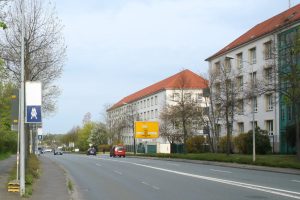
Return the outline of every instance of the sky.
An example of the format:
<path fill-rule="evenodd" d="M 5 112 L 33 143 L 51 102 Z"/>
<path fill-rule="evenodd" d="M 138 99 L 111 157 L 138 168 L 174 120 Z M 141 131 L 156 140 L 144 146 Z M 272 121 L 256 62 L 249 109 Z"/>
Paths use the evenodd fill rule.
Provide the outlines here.
<path fill-rule="evenodd" d="M 90 111 L 93 121 L 104 121 L 105 106 L 114 104 L 124 97 L 166 78 L 185 69 L 189 69 L 194 72 L 203 75 L 207 74 L 208 64 L 205 59 L 218 51 L 257 24 L 289 8 L 289 0 L 143 0 L 52 0 L 56 6 L 57 15 L 64 27 L 63 34 L 67 47 L 67 58 L 62 76 L 57 82 L 62 92 L 57 101 L 58 108 L 55 113 L 43 119 L 43 133 L 62 134 L 66 133 L 75 126 L 81 126 L 84 115 Z M 290 0 L 291 6 L 299 4 L 300 0 Z"/>

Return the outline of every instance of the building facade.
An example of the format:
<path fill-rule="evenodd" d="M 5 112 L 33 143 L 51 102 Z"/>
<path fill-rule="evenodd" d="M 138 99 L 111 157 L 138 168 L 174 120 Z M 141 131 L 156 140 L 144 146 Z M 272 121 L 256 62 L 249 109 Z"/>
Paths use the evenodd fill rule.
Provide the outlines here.
<path fill-rule="evenodd" d="M 207 87 L 207 80 L 189 70 L 185 70 L 145 88 L 122 99 L 107 110 L 108 124 L 109 127 L 114 128 L 114 132 L 119 133 L 119 138 L 125 145 L 133 145 L 133 129 L 135 121 L 156 121 L 160 122 L 160 114 L 167 105 L 173 105 L 177 103 L 183 91 L 185 96 L 197 101 L 203 107 L 209 106 L 203 96 L 203 89 Z M 149 139 L 145 140 L 141 139 L 137 139 L 136 144 L 147 142 L 152 143 L 165 144 L 169 142 L 163 137 L 160 137 L 156 139 Z M 204 133 L 200 129 L 197 133 Z"/>
<path fill-rule="evenodd" d="M 280 94 L 276 88 L 279 84 L 278 75 L 278 70 L 280 66 L 279 59 L 279 50 L 282 45 L 283 41 L 286 41 L 287 37 L 282 38 L 282 34 L 289 32 L 299 26 L 300 22 L 300 4 L 299 4 L 255 26 L 225 47 L 210 57 L 205 60 L 209 62 L 209 73 L 213 79 L 210 79 L 212 95 L 216 97 L 222 96 L 222 85 L 224 85 L 224 79 L 219 78 L 226 73 L 226 80 L 230 81 L 232 89 L 231 95 L 235 98 L 232 102 L 234 108 L 230 114 L 233 120 L 231 122 L 233 136 L 251 130 L 253 125 L 258 126 L 262 129 L 267 130 L 273 151 L 278 152 L 284 152 L 281 143 L 285 128 L 280 117 L 283 112 L 288 112 L 288 109 L 283 109 L 283 100 L 280 101 Z M 228 129 L 224 122 L 226 121 L 222 115 L 219 125 L 219 130 L 221 135 L 225 135 Z M 215 107 L 219 107 L 217 99 L 214 103 Z"/>

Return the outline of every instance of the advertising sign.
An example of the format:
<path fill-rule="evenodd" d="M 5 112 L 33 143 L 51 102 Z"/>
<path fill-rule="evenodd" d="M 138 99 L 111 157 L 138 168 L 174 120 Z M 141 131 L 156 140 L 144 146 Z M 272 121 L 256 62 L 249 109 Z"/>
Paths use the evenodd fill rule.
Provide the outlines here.
<path fill-rule="evenodd" d="M 136 121 L 135 124 L 135 138 L 149 139 L 158 138 L 159 136 L 159 123 L 157 122 L 153 122 L 147 121 L 149 122 L 140 121 Z"/>

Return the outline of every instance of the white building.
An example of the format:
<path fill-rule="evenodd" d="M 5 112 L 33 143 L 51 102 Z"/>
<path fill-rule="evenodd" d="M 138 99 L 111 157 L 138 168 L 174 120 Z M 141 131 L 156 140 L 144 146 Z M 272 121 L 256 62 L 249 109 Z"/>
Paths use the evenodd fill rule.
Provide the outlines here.
<path fill-rule="evenodd" d="M 189 96 L 201 103 L 201 106 L 206 107 L 205 99 L 203 96 L 203 89 L 207 87 L 207 81 L 198 75 L 189 70 L 185 70 L 145 88 L 130 95 L 122 99 L 107 110 L 108 122 L 109 126 L 114 126 L 123 120 L 131 118 L 132 123 L 121 127 L 121 138 L 124 144 L 133 145 L 133 121 L 160 121 L 159 115 L 166 105 L 175 103 L 180 97 L 182 89 L 183 89 L 185 95 Z M 168 143 L 165 139 L 161 137 L 157 139 L 147 139 L 147 142 L 163 144 Z M 143 139 L 138 139 L 137 144 L 145 141 Z M 182 80 L 184 80 L 184 85 L 182 85 Z"/>
<path fill-rule="evenodd" d="M 242 98 L 245 91 L 245 86 L 254 83 L 254 86 L 263 83 L 267 86 L 278 81 L 274 73 L 278 66 L 278 39 L 280 34 L 288 30 L 299 26 L 300 14 L 300 4 L 295 6 L 255 26 L 225 47 L 205 60 L 209 62 L 209 69 L 211 74 L 220 71 L 221 65 L 229 65 L 231 72 L 231 78 L 238 87 L 240 91 L 241 95 L 237 95 L 239 105 L 239 113 L 235 114 L 233 125 L 233 135 L 243 132 L 247 132 L 252 129 L 252 119 L 254 114 L 254 124 L 262 129 L 267 130 L 270 136 L 271 143 L 275 151 L 279 151 L 280 131 L 280 117 L 279 93 L 264 93 L 248 100 Z M 218 95 L 220 85 L 225 83 L 214 81 L 212 88 L 212 95 Z M 225 136 L 226 128 L 224 123 L 220 123 L 220 134 Z M 254 112 L 251 111 L 254 106 Z"/>

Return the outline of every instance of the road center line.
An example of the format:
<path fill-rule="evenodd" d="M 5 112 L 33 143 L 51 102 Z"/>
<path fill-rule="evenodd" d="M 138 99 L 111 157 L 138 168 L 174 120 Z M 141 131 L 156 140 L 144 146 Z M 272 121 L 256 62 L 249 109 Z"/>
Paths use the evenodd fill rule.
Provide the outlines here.
<path fill-rule="evenodd" d="M 300 180 L 292 180 L 290 181 L 300 183 Z"/>
<path fill-rule="evenodd" d="M 101 167 L 103 165 L 96 163 L 96 167 L 97 166 Z"/>
<path fill-rule="evenodd" d="M 233 172 L 220 170 L 210 169 L 211 171 L 220 172 L 227 173 L 231 173 Z"/>
<path fill-rule="evenodd" d="M 227 180 L 225 179 L 221 179 L 205 176 L 198 175 L 172 170 L 156 167 L 132 162 L 116 160 L 104 159 L 103 160 L 125 163 L 134 165 L 148 168 L 167 172 L 181 175 L 200 179 L 205 180 L 231 185 L 250 189 L 260 191 L 277 195 L 282 196 L 288 197 L 296 199 L 300 199 L 300 193 L 298 192 L 286 190 L 275 188 L 267 187 L 253 184 L 249 184 L 240 182 Z"/>

